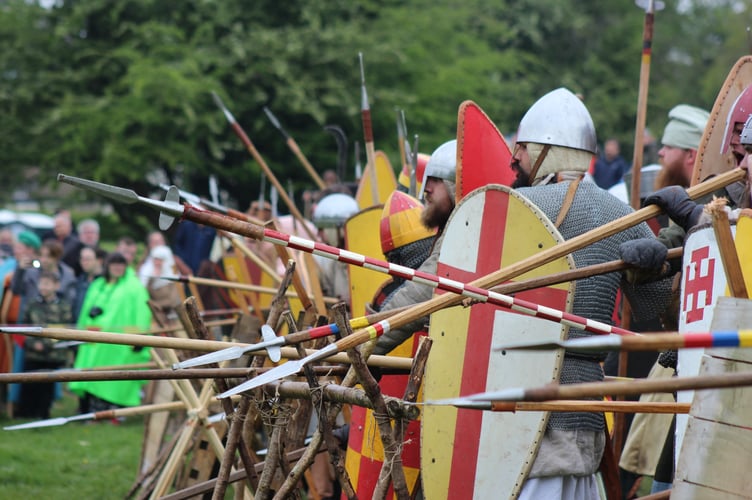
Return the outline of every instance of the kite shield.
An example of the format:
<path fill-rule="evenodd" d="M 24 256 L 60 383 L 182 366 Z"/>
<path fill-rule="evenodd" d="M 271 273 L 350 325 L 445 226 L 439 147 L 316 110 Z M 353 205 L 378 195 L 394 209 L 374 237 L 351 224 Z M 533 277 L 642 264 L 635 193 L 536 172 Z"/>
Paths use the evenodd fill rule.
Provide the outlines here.
<path fill-rule="evenodd" d="M 752 56 L 747 55 L 739 59 L 732 68 L 720 90 L 712 109 L 700 143 L 691 181 L 691 186 L 701 182 L 712 176 L 731 170 L 736 167 L 736 162 L 731 154 L 721 155 L 721 149 L 725 136 L 728 116 L 737 98 L 752 82 Z"/>
<path fill-rule="evenodd" d="M 464 101 L 460 106 L 458 112 L 457 141 L 457 182 L 456 199 L 457 203 L 471 191 L 489 184 L 497 184 L 509 186 L 514 182 L 516 175 L 510 166 L 511 153 L 507 144 L 500 132 L 492 121 L 477 104 L 471 101 Z"/>
<path fill-rule="evenodd" d="M 516 498 L 533 462 L 549 416 L 543 412 L 504 413 L 431 406 L 424 408 L 421 433 L 421 468 L 425 498 Z M 558 380 L 562 353 L 528 351 L 492 352 L 492 346 L 532 340 L 560 340 L 566 333 L 566 328 L 559 324 L 520 314 L 488 304 L 477 304 L 469 308 L 456 307 L 436 312 L 431 317 L 429 333 L 434 341 L 427 365 L 424 386 L 424 400 L 437 400 L 520 386 L 533 387 Z M 460 202 L 447 225 L 439 260 L 438 276 L 469 282 L 564 241 L 546 216 L 521 195 L 504 186 L 489 186 L 473 192 Z M 561 310 L 570 311 L 575 285 L 562 284 L 519 293 L 518 297 Z M 568 270 L 575 267 L 571 257 L 561 258 L 517 278 L 524 279 Z"/>

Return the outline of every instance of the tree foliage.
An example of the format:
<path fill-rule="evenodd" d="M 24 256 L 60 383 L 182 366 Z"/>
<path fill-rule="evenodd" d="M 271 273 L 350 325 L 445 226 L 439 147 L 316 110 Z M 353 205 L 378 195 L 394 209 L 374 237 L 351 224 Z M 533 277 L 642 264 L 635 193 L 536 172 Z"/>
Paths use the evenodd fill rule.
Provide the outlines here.
<path fill-rule="evenodd" d="M 385 150 L 397 165 L 396 108 L 405 109 L 409 135 L 419 134 L 421 151 L 429 152 L 456 133 L 457 106 L 466 98 L 476 101 L 507 135 L 512 133 L 528 106 L 547 91 L 562 85 L 583 95 L 601 138 L 618 137 L 628 148 L 634 132 L 644 14 L 633 2 L 605 2 L 597 0 L 410 1 L 338 0 L 326 2 L 256 0 L 243 2 L 188 0 L 177 3 L 152 0 L 63 0 L 48 8 L 23 0 L 0 2 L 0 113 L 0 160 L 3 165 L 0 180 L 9 188 L 22 180 L 26 167 L 38 166 L 51 184 L 58 171 L 133 188 L 143 194 L 155 194 L 159 182 L 175 183 L 184 189 L 206 195 L 210 173 L 216 175 L 231 204 L 243 209 L 258 195 L 261 173 L 212 101 L 210 91 L 218 92 L 283 184 L 290 183 L 297 192 L 313 184 L 261 110 L 266 105 L 273 111 L 319 171 L 336 165 L 335 142 L 322 126 L 336 123 L 348 132 L 350 143 L 361 139 L 359 51 L 363 52 L 377 148 Z M 746 3 L 728 0 L 695 2 L 672 2 L 656 16 L 647 124 L 659 135 L 668 109 L 683 101 L 710 109 L 729 68 L 745 51 L 745 28 L 752 12 Z M 116 207 L 125 223 L 143 227 L 150 223 L 131 207 Z"/>

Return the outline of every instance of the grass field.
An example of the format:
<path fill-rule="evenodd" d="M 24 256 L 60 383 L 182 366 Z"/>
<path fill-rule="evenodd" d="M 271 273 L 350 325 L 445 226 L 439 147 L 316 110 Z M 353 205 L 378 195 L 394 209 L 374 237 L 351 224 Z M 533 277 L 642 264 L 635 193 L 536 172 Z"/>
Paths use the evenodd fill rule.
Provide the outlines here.
<path fill-rule="evenodd" d="M 88 424 L 73 422 L 61 426 L 26 430 L 10 431 L 0 430 L 0 497 L 8 499 L 49 499 L 54 498 L 87 499 L 123 499 L 137 476 L 143 433 L 143 417 L 131 417 L 118 425 L 105 421 Z M 53 406 L 52 417 L 71 416 L 77 413 L 77 398 L 67 393 Z M 0 418 L 1 427 L 26 422 L 20 419 L 10 420 L 4 414 Z"/>

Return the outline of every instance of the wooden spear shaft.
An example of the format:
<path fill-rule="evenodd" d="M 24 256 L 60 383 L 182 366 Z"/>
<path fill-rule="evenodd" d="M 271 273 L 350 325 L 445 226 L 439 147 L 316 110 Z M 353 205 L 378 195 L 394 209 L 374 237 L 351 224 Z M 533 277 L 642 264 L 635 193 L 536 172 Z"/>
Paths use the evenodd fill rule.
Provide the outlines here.
<path fill-rule="evenodd" d="M 636 211 L 640 206 L 640 182 L 643 157 L 643 146 L 650 73 L 655 4 L 653 0 L 648 0 L 648 6 L 646 10 L 643 31 L 643 38 L 638 98 L 632 170 L 630 204 Z"/>
<path fill-rule="evenodd" d="M 689 414 L 691 403 L 656 402 L 648 403 L 637 401 L 593 401 L 571 400 L 554 400 L 543 402 L 490 402 L 490 411 L 516 412 L 521 411 L 588 412 L 638 413 Z"/>
<path fill-rule="evenodd" d="M 256 285 L 220 280 L 190 276 L 181 276 L 178 278 L 166 278 L 170 280 L 193 283 L 200 285 L 223 288 L 228 288 L 273 295 L 278 291 L 274 288 Z M 333 304 L 340 301 L 338 299 L 330 297 L 325 297 L 324 300 L 325 303 Z M 299 298 L 300 296 L 294 292 L 287 292 L 286 296 L 290 298 Z"/>
<path fill-rule="evenodd" d="M 686 390 L 697 390 L 739 387 L 752 385 L 752 373 L 748 372 L 720 375 L 707 375 L 691 377 L 676 377 L 669 379 L 646 379 L 627 382 L 595 382 L 579 384 L 553 385 L 530 389 L 520 389 L 518 395 L 515 399 L 519 401 L 548 401 L 562 399 L 577 399 L 610 396 L 623 396 L 640 395 L 646 393 L 669 393 Z"/>

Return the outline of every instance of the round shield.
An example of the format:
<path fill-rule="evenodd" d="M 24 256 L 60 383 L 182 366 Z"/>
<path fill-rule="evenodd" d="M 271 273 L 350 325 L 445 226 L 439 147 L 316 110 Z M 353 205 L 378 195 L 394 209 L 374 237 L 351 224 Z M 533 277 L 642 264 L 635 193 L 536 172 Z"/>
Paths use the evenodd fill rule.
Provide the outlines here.
<path fill-rule="evenodd" d="M 421 467 L 425 498 L 513 498 L 517 496 L 531 466 L 546 425 L 548 414 L 543 412 L 504 413 L 432 406 L 424 408 L 422 424 Z M 468 308 L 456 307 L 436 312 L 431 317 L 429 334 L 434 341 L 427 365 L 424 383 L 425 401 L 450 398 L 513 387 L 533 387 L 557 380 L 562 357 L 559 352 L 512 351 L 493 353 L 493 346 L 523 341 L 561 339 L 566 331 L 562 325 L 487 304 L 478 304 Z M 519 194 L 503 186 L 489 186 L 470 193 L 456 208 L 447 225 L 439 260 L 438 275 L 468 283 L 564 241 L 553 225 L 540 210 Z M 516 297 L 570 312 L 574 285 L 562 284 L 518 293 Z M 575 267 L 571 256 L 553 261 L 517 278 L 518 280 L 565 271 Z"/>

